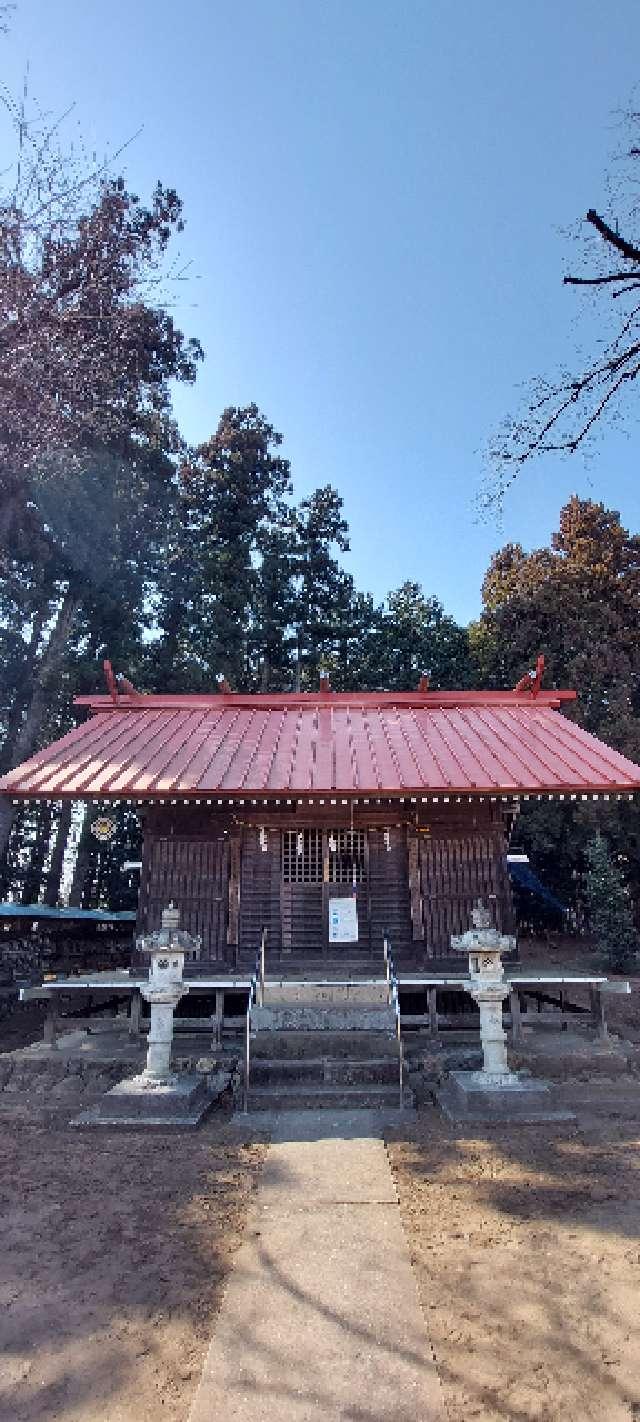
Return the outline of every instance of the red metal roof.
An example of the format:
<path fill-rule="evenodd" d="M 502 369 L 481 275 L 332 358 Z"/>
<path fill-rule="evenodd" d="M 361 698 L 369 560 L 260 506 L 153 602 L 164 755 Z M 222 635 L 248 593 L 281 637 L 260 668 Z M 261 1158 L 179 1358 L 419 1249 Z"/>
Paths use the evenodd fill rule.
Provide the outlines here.
<path fill-rule="evenodd" d="M 171 696 L 78 697 L 78 704 L 91 706 L 90 719 L 0 779 L 0 792 L 28 798 L 145 799 L 323 794 L 394 796 L 431 793 L 499 794 L 574 791 L 632 791 L 640 788 L 640 768 L 573 723 L 556 708 L 574 692 L 542 692 L 534 698 L 528 693 L 429 692 L 425 693 Z"/>

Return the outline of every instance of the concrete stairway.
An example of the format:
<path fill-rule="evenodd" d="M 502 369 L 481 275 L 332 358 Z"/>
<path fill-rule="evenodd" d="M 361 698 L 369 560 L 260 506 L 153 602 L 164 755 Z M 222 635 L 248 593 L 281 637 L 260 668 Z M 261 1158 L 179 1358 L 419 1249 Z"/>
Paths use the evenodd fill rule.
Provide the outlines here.
<path fill-rule="evenodd" d="M 399 1057 L 394 1008 L 388 1005 L 386 982 L 266 981 L 263 1007 L 253 1008 L 250 1074 L 248 1100 L 250 1110 L 275 1110 L 316 1108 L 345 1109 L 378 1107 L 397 1110 L 399 1103 Z M 408 1091 L 403 1104 L 413 1104 Z"/>

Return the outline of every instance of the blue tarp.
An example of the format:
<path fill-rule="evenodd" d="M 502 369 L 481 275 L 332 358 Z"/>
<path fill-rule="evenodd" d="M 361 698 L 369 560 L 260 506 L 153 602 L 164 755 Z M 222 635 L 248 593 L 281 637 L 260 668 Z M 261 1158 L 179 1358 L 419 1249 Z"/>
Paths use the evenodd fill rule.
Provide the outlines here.
<path fill-rule="evenodd" d="M 547 906 L 561 913 L 565 913 L 567 908 L 547 889 L 532 870 L 528 864 L 521 862 L 509 862 L 508 867 L 509 875 L 517 887 L 532 894 L 544 902 Z"/>
<path fill-rule="evenodd" d="M 55 921 L 71 921 L 78 920 L 98 923 L 135 922 L 137 913 L 130 911 L 90 910 L 72 907 L 64 908 L 56 908 L 41 904 L 24 905 L 10 902 L 0 903 L 0 918 L 48 919 Z"/>

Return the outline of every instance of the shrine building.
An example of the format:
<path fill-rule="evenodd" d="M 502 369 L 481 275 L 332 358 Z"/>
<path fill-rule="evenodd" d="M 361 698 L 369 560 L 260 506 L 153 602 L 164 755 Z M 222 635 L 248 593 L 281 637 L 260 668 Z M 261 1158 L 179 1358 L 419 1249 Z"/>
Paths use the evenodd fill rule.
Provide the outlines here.
<path fill-rule="evenodd" d="M 305 958 L 382 960 L 383 938 L 388 935 L 397 965 L 438 971 L 450 954 L 450 938 L 468 929 L 472 905 L 479 899 L 490 905 L 496 926 L 505 933 L 514 929 L 506 856 L 509 838 L 521 804 L 531 798 L 570 800 L 627 798 L 640 788 L 640 769 L 562 714 L 562 706 L 575 700 L 575 691 L 541 689 L 542 666 L 509 691 L 432 691 L 423 677 L 417 690 L 405 692 L 334 692 L 323 678 L 317 692 L 247 695 L 226 689 L 210 695 L 144 694 L 113 674 L 107 662 L 107 694 L 75 698 L 87 720 L 0 779 L 0 791 L 15 800 L 86 801 L 97 818 L 109 803 L 135 805 L 143 823 L 143 848 L 137 930 L 157 930 L 162 910 L 171 900 L 180 910 L 182 928 L 201 939 L 200 959 L 190 970 L 204 974 L 253 964 L 262 929 L 267 928 L 267 960 L 282 973 L 296 956 Z"/>

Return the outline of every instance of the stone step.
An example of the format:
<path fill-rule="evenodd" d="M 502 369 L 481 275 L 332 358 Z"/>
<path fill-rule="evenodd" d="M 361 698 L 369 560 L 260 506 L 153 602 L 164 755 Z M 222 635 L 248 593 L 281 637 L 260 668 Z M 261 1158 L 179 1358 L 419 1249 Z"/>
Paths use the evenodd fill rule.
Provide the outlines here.
<path fill-rule="evenodd" d="M 357 1109 L 397 1109 L 399 1104 L 399 1085 L 337 1087 L 299 1084 L 291 1087 L 250 1087 L 248 1098 L 248 1109 L 254 1111 L 314 1110 L 319 1109 L 344 1110 Z M 404 1106 L 413 1106 L 413 1094 L 406 1088 L 404 1095 Z"/>
<path fill-rule="evenodd" d="M 388 991 L 386 982 L 369 983 L 363 982 L 317 982 L 275 981 L 270 979 L 265 982 L 264 993 L 264 1006 L 302 1005 L 314 1007 L 328 1005 L 342 1007 L 361 1005 L 374 1007 L 387 1006 Z"/>
<path fill-rule="evenodd" d="M 267 968 L 265 974 L 265 982 L 323 982 L 338 983 L 348 981 L 356 984 L 365 981 L 387 981 L 382 963 L 378 962 L 357 968 L 341 965 L 330 966 L 320 963 L 312 967 L 302 964 L 284 964 Z"/>
<path fill-rule="evenodd" d="M 252 1061 L 259 1058 L 292 1060 L 330 1058 L 335 1061 L 340 1059 L 361 1060 L 388 1058 L 398 1061 L 398 1045 L 395 1030 L 387 1032 L 379 1031 L 370 1032 L 354 1030 L 342 1033 L 328 1030 L 313 1031 L 277 1030 L 261 1030 L 252 1037 L 250 1049 Z"/>
<path fill-rule="evenodd" d="M 252 1060 L 250 1068 L 251 1085 L 275 1087 L 314 1084 L 329 1086 L 352 1086 L 367 1084 L 378 1086 L 397 1083 L 399 1067 L 397 1054 L 395 1057 L 372 1058 L 367 1060 L 343 1058 L 259 1058 Z"/>
<path fill-rule="evenodd" d="M 350 1006 L 343 1003 L 330 1003 L 313 1006 L 297 1003 L 258 1007 L 254 1008 L 251 1015 L 252 1029 L 257 1032 L 268 1030 L 275 1031 L 336 1031 L 340 1032 L 363 1031 L 395 1031 L 395 1011 L 385 1003 L 372 1007 L 366 1004 Z"/>

